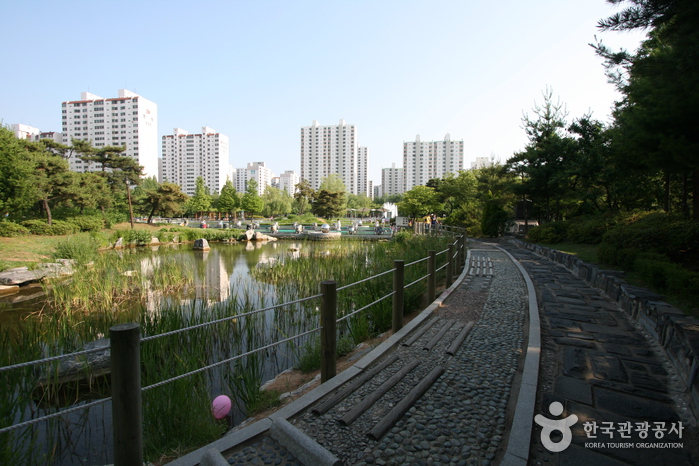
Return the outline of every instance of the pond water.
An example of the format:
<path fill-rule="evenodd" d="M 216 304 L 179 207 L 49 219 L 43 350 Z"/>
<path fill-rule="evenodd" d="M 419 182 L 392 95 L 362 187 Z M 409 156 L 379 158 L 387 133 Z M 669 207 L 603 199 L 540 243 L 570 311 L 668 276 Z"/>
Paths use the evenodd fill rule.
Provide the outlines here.
<path fill-rule="evenodd" d="M 266 243 L 229 244 L 212 243 L 210 252 L 193 251 L 190 245 L 107 252 L 132 258 L 136 273 L 145 276 L 164 261 L 177 261 L 192 278 L 191 284 L 170 294 L 151 286 L 144 301 L 122 303 L 134 321 L 142 321 L 142 332 L 162 333 L 158 329 L 180 328 L 195 323 L 266 307 L 298 298 L 286 291 L 282 297 L 276 287 L 268 283 L 257 282 L 249 272 L 260 264 L 287 259 L 315 248 L 332 249 L 340 246 L 335 242 L 303 242 L 281 241 Z M 37 440 L 17 447 L 47 453 L 49 449 L 56 455 L 48 464 L 107 464 L 112 462 L 111 404 L 107 402 L 99 406 L 67 415 L 57 421 L 39 423 L 33 433 Z M 316 302 L 306 305 L 297 305 L 293 310 L 283 311 L 269 310 L 254 317 L 256 330 L 229 319 L 228 327 L 237 329 L 235 338 L 229 335 L 208 345 L 203 357 L 210 363 L 317 327 Z M 46 296 L 41 285 L 23 287 L 19 294 L 0 298 L 0 329 L 21 334 L 45 304 Z M 285 344 L 262 353 L 256 374 L 263 382 L 294 365 L 302 340 L 293 344 Z M 211 398 L 231 390 L 224 368 L 230 371 L 231 364 L 207 372 L 204 379 Z M 56 406 L 45 406 L 35 400 L 16 413 L 14 422 L 37 418 L 47 413 L 56 411 Z M 78 403 L 108 395 L 108 383 L 102 383 L 103 389 L 92 389 L 75 397 Z M 239 409 L 233 409 L 229 417 L 230 424 L 236 425 L 246 417 Z M 180 321 L 174 323 L 163 317 L 168 312 L 176 313 Z M 86 341 L 109 335 L 104 327 Z M 153 325 L 151 321 L 169 323 Z M 151 342 L 143 342 L 142 355 L 146 344 Z M 12 398 L 10 393 L 1 396 Z M 99 329 L 99 322 L 93 328 Z"/>

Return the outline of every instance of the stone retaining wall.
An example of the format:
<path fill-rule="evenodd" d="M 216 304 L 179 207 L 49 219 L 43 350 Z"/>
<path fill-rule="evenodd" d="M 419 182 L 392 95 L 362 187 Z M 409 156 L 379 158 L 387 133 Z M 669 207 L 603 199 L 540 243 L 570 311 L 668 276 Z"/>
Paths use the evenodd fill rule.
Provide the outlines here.
<path fill-rule="evenodd" d="M 520 248 L 531 251 L 554 262 L 560 263 L 578 277 L 585 280 L 590 284 L 606 292 L 626 312 L 654 337 L 665 350 L 667 355 L 681 378 L 691 399 L 691 407 L 695 417 L 699 418 L 699 321 L 692 317 L 686 316 L 683 312 L 663 301 L 663 297 L 645 289 L 628 284 L 623 278 L 624 272 L 604 270 L 595 265 L 586 263 L 571 254 L 510 238 L 510 242 Z"/>

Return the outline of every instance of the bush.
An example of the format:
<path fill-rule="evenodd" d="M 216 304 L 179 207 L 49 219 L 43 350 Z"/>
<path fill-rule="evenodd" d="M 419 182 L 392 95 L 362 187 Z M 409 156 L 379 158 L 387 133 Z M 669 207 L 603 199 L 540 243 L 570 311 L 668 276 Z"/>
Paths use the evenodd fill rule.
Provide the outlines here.
<path fill-rule="evenodd" d="M 595 216 L 577 217 L 569 220 L 566 234 L 569 241 L 577 243 L 592 244 L 597 244 L 601 242 L 604 234 L 616 225 L 617 220 L 614 216 L 606 215 L 601 216 Z"/>
<path fill-rule="evenodd" d="M 29 220 L 22 222 L 22 225 L 26 227 L 30 232 L 32 234 L 46 236 L 55 236 L 72 234 L 77 232 L 78 227 L 71 223 L 59 220 L 53 220 L 51 226 L 45 221 L 36 219 L 34 220 Z"/>
<path fill-rule="evenodd" d="M 398 232 L 393 236 L 393 241 L 394 241 L 399 244 L 404 244 L 408 242 L 414 235 L 413 235 L 412 231 L 407 230 L 403 230 Z"/>
<path fill-rule="evenodd" d="M 699 222 L 687 219 L 678 215 L 662 213 L 654 213 L 643 216 L 628 224 L 621 224 L 605 233 L 603 237 L 603 244 L 622 250 L 627 249 L 632 249 L 642 252 L 650 252 L 665 255 L 673 261 L 695 267 L 699 258 Z M 616 266 L 619 262 L 606 262 Z"/>
<path fill-rule="evenodd" d="M 2 221 L 0 224 L 0 237 L 14 237 L 26 235 L 30 234 L 29 229 L 19 224 L 9 221 Z"/>
<path fill-rule="evenodd" d="M 100 231 L 104 228 L 105 224 L 104 218 L 100 216 L 82 216 L 69 218 L 65 220 L 73 224 L 82 232 L 95 232 Z"/>
<path fill-rule="evenodd" d="M 305 373 L 311 372 L 320 368 L 321 360 L 320 338 L 310 338 L 302 348 L 302 353 L 299 359 L 297 366 L 298 369 Z"/>
<path fill-rule="evenodd" d="M 531 242 L 538 243 L 557 243 L 562 242 L 566 238 L 567 226 L 565 222 L 558 221 L 545 224 L 540 226 L 534 227 L 530 229 L 527 237 Z"/>
<path fill-rule="evenodd" d="M 668 258 L 663 256 L 652 254 L 641 254 L 635 259 L 634 268 L 639 277 L 647 283 L 653 288 L 661 292 L 668 292 L 692 301 L 696 303 L 699 299 L 699 273 L 688 270 L 677 264 L 670 262 Z"/>

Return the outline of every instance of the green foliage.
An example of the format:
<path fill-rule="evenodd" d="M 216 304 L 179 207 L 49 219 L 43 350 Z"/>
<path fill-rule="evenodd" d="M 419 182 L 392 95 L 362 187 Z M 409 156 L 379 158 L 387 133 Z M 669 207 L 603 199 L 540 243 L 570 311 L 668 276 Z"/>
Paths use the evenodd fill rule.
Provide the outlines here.
<path fill-rule="evenodd" d="M 570 242 L 589 244 L 597 244 L 601 242 L 603 235 L 617 224 L 618 217 L 611 215 L 598 215 L 596 216 L 587 216 L 571 218 L 568 222 L 568 227 L 566 233 L 567 238 Z"/>
<path fill-rule="evenodd" d="M 297 364 L 298 369 L 305 373 L 311 372 L 320 368 L 321 362 L 321 351 L 320 338 L 310 338 L 302 347 L 301 355 Z"/>
<path fill-rule="evenodd" d="M 399 244 L 406 244 L 414 235 L 412 231 L 407 230 L 403 230 L 398 232 L 393 236 L 393 241 Z"/>
<path fill-rule="evenodd" d="M 487 202 L 483 210 L 481 225 L 481 231 L 483 235 L 490 237 L 497 237 L 503 235 L 511 216 L 501 207 L 494 202 Z"/>
<path fill-rule="evenodd" d="M 10 221 L 0 221 L 0 237 L 14 237 L 26 235 L 30 234 L 29 229 L 24 226 L 18 224 Z"/>
<path fill-rule="evenodd" d="M 67 218 L 65 220 L 73 224 L 77 227 L 79 231 L 84 232 L 97 232 L 102 230 L 105 226 L 104 217 L 100 216 L 80 216 Z"/>
<path fill-rule="evenodd" d="M 52 255 L 56 259 L 72 259 L 80 264 L 84 264 L 94 260 L 97 256 L 100 245 L 100 241 L 88 234 L 79 234 L 70 236 L 56 245 L 55 249 Z"/>
<path fill-rule="evenodd" d="M 419 185 L 414 187 L 403 195 L 403 199 L 398 205 L 399 211 L 413 218 L 419 218 L 431 213 L 441 212 L 443 206 L 439 203 L 439 195 L 434 188 L 426 186 Z"/>
<path fill-rule="evenodd" d="M 675 262 L 688 264 L 696 263 L 699 256 L 699 222 L 687 219 L 678 215 L 662 213 L 651 213 L 628 223 L 622 224 L 604 234 L 602 243 L 619 250 L 630 249 L 646 252 L 652 252 L 665 255 Z M 605 257 L 611 252 L 605 247 Z"/>
<path fill-rule="evenodd" d="M 344 336 L 337 339 L 337 357 L 341 357 L 346 355 L 353 351 L 356 346 L 354 338 L 346 336 Z"/>
<path fill-rule="evenodd" d="M 52 236 L 66 235 L 75 233 L 78 231 L 78 227 L 72 223 L 66 222 L 67 221 L 54 220 L 50 226 L 45 221 L 36 219 L 37 220 L 26 220 L 21 224 L 28 229 L 30 233 L 35 235 Z"/>
<path fill-rule="evenodd" d="M 566 238 L 567 226 L 567 222 L 552 222 L 540 226 L 534 227 L 529 230 L 528 237 L 529 241 L 536 243 L 546 243 L 553 244 L 561 242 Z"/>
<path fill-rule="evenodd" d="M 319 217 L 327 219 L 330 219 L 343 216 L 345 212 L 345 198 L 343 192 L 332 192 L 325 190 L 320 190 L 316 193 L 312 208 L 312 212 Z"/>

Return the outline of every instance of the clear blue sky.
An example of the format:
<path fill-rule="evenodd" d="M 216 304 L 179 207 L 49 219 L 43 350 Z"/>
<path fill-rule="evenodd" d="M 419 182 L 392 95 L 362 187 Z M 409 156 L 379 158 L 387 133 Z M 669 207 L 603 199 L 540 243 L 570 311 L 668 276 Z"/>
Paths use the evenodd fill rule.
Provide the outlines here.
<path fill-rule="evenodd" d="M 127 88 L 158 104 L 159 134 L 170 134 L 175 126 L 197 133 L 205 124 L 230 137 L 230 163 L 235 167 L 262 160 L 277 174 L 289 169 L 299 171 L 300 127 L 317 120 L 322 124 L 337 124 L 341 118 L 357 127 L 359 144 L 370 148 L 370 179 L 380 185 L 380 168 L 402 165 L 402 144 L 420 134 L 422 140 L 441 140 L 448 131 L 452 139 L 465 140 L 465 168 L 478 156 L 494 156 L 503 162 L 526 144 L 521 118 L 540 102 L 547 85 L 568 109 L 569 121 L 591 111 L 596 118 L 607 122 L 612 104 L 620 97 L 606 80 L 601 62 L 589 45 L 596 36 L 614 48 L 636 48 L 643 35 L 597 31 L 595 22 L 619 9 L 601 0 L 348 0 L 330 1 L 264 0 L 191 2 L 147 0 L 135 1 L 26 1 L 5 2 L 0 9 L 0 38 L 5 66 L 0 74 L 0 119 L 4 124 L 23 123 L 48 131 L 60 131 L 62 101 L 79 99 L 83 90 L 105 97 L 116 97 L 118 89 Z"/>

